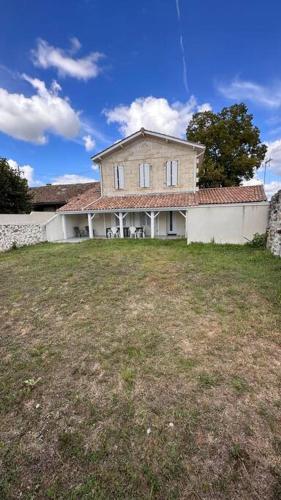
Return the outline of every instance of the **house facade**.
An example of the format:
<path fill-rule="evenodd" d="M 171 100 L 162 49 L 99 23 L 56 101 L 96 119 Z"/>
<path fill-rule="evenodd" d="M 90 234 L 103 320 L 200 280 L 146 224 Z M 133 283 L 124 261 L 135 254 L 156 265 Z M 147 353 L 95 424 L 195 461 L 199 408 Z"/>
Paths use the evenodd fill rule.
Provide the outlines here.
<path fill-rule="evenodd" d="M 216 229 L 216 233 L 229 232 L 229 225 L 233 226 L 229 235 L 219 237 L 219 241 L 242 242 L 256 232 L 264 232 L 268 208 L 264 191 L 262 186 L 204 189 L 198 188 L 198 172 L 204 156 L 205 146 L 155 132 L 142 129 L 95 155 L 91 160 L 99 166 L 101 182 L 99 190 L 96 186 L 75 197 L 58 210 L 61 220 L 61 228 L 63 239 L 67 240 L 79 236 L 85 236 L 102 238 L 109 237 L 117 237 L 186 238 L 190 241 L 208 241 L 217 239 L 208 225 L 208 218 Z M 219 207 L 215 214 L 213 209 Z"/>

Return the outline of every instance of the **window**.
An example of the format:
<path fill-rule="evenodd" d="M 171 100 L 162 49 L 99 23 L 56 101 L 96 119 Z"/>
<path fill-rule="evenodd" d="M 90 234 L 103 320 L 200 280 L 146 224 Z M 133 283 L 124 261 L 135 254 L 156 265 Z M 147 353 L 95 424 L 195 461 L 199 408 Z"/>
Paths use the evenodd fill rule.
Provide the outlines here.
<path fill-rule="evenodd" d="M 178 161 L 176 160 L 171 160 L 166 162 L 166 185 L 169 186 L 176 186 L 178 182 Z"/>
<path fill-rule="evenodd" d="M 124 167 L 121 165 L 116 165 L 114 168 L 115 185 L 115 189 L 124 189 Z"/>
<path fill-rule="evenodd" d="M 150 165 L 145 163 L 144 164 L 140 164 L 139 169 L 140 186 L 141 188 L 145 188 L 150 187 Z"/>

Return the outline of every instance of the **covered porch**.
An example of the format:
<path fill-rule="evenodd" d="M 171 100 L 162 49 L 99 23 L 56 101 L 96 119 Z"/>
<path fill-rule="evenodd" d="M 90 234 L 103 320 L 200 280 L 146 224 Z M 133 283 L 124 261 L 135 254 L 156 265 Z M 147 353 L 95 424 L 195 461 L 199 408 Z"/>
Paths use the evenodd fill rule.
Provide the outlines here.
<path fill-rule="evenodd" d="M 63 238 L 64 241 L 82 241 L 86 239 L 99 238 L 161 238 L 166 239 L 179 238 L 183 238 L 187 236 L 187 209 L 162 209 L 152 210 L 92 211 L 87 213 L 64 213 L 60 215 Z"/>

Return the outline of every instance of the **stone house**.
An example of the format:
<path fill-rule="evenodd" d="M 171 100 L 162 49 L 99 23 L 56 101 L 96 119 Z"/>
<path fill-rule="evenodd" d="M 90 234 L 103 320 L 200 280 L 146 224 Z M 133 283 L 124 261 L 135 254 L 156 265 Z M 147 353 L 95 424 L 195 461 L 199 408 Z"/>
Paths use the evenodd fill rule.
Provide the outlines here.
<path fill-rule="evenodd" d="M 268 203 L 262 186 L 198 189 L 198 170 L 203 160 L 205 147 L 201 144 L 191 142 L 159 133 L 143 129 L 116 143 L 92 157 L 92 161 L 99 166 L 101 179 L 100 186 L 96 186 L 73 198 L 57 211 L 62 222 L 53 238 L 69 240 L 80 234 L 96 237 L 118 236 L 122 238 L 129 236 L 168 238 L 184 237 L 190 242 L 194 241 L 226 243 L 245 243 L 252 238 L 255 233 L 262 233 L 266 231 L 268 215 Z"/>

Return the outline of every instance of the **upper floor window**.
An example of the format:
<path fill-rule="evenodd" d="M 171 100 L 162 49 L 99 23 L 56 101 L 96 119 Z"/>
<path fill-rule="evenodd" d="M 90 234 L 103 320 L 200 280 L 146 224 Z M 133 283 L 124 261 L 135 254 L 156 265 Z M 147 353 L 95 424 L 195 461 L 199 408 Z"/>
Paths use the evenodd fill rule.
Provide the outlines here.
<path fill-rule="evenodd" d="M 150 187 L 150 168 L 151 168 L 149 164 L 143 163 L 145 164 L 140 164 L 139 169 L 140 188 L 145 188 Z"/>
<path fill-rule="evenodd" d="M 166 185 L 169 186 L 176 186 L 178 183 L 178 161 L 176 160 L 171 160 L 166 162 Z"/>
<path fill-rule="evenodd" d="M 115 187 L 115 189 L 124 189 L 124 167 L 121 165 L 115 165 L 114 168 Z"/>

